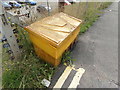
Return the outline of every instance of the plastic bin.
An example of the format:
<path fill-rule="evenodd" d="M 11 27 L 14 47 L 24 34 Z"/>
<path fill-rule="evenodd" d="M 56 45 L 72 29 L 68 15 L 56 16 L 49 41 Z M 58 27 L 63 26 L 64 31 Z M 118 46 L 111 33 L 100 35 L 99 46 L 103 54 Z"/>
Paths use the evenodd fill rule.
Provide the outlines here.
<path fill-rule="evenodd" d="M 79 26 L 82 22 L 82 20 L 78 19 L 61 12 L 62 13 L 58 13 L 52 16 L 47 17 L 30 25 L 24 28 L 29 32 L 29 34 L 30 38 L 33 44 L 37 55 L 44 60 L 54 65 L 55 66 L 59 65 L 59 64 L 61 60 L 62 55 L 68 47 L 72 44 L 79 33 L 80 31 L 80 26 Z"/>

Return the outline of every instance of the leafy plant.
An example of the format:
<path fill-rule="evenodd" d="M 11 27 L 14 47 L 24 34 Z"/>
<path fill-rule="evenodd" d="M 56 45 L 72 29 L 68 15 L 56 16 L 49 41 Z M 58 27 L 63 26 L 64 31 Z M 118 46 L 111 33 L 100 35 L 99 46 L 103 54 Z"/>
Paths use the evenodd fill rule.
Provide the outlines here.
<path fill-rule="evenodd" d="M 45 88 L 41 83 L 41 82 L 44 78 L 48 80 L 51 80 L 52 75 L 54 74 L 55 69 L 56 68 L 38 58 L 35 53 L 32 45 L 28 37 L 29 37 L 27 32 L 22 29 L 22 28 L 18 26 L 18 28 L 17 26 L 19 33 L 18 32 L 19 36 L 19 39 L 22 41 L 18 44 L 25 46 L 21 49 L 22 53 L 21 60 L 16 61 L 12 61 L 8 59 L 3 58 L 3 74 L 2 83 L 3 88 L 35 88 L 33 87 L 38 88 Z M 4 53 L 3 56 L 10 57 L 6 54 L 8 53 L 2 52 Z"/>
<path fill-rule="evenodd" d="M 8 88 L 31 88 L 35 87 L 40 88 L 45 86 L 42 86 L 41 81 L 45 78 L 49 80 L 51 80 L 51 78 L 54 73 L 55 68 L 49 64 L 46 63 L 35 56 L 34 55 L 32 52 L 29 56 L 28 55 L 26 59 L 26 57 L 21 61 L 14 62 L 15 64 L 8 69 L 7 68 L 4 70 L 7 70 L 3 72 L 3 87 Z"/>
<path fill-rule="evenodd" d="M 62 63 L 66 63 L 68 65 L 72 65 L 73 63 L 74 60 L 75 62 L 75 59 L 72 59 L 71 55 L 70 57 L 71 52 L 69 51 L 68 51 L 64 53 L 62 57 Z"/>
<path fill-rule="evenodd" d="M 90 8 L 89 4 L 88 6 L 89 10 L 88 8 L 83 18 L 83 20 L 84 20 L 82 25 L 79 27 L 81 27 L 80 31 L 80 34 L 86 32 L 87 31 L 89 27 L 91 27 L 96 20 L 99 20 L 97 19 L 101 16 L 98 14 L 104 13 L 101 11 L 99 11 L 105 9 L 106 8 L 111 4 L 113 3 L 110 2 L 103 2 L 103 4 L 102 2 L 98 8 L 93 8 L 95 7 Z"/>

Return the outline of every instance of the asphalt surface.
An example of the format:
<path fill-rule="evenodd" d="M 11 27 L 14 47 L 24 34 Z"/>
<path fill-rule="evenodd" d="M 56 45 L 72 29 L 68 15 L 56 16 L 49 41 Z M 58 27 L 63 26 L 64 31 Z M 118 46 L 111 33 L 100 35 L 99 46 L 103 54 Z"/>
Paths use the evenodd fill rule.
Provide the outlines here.
<path fill-rule="evenodd" d="M 98 21 L 96 21 L 92 27 L 90 27 L 88 31 L 84 34 L 79 36 L 78 42 L 76 46 L 72 52 L 72 58 L 77 60 L 75 61 L 74 62 L 75 68 L 83 68 L 86 70 L 81 79 L 77 88 L 117 88 L 118 86 L 118 3 L 113 3 L 111 6 L 104 11 L 105 13 L 100 17 Z M 71 82 L 74 75 L 72 71 L 71 74 L 73 74 L 69 76 L 62 87 L 67 88 L 69 83 Z M 52 83 L 55 83 L 56 79 L 56 75 L 58 78 L 58 73 L 56 73 L 53 77 Z M 60 66 L 58 69 L 58 72 L 62 72 L 62 68 Z"/>
<path fill-rule="evenodd" d="M 81 77 L 80 86 L 79 84 L 78 88 L 116 88 L 118 83 L 118 3 L 113 3 L 106 11 L 105 9 L 105 14 L 100 17 L 99 19 L 86 33 L 79 37 L 79 42 L 75 48 L 72 54 L 72 57 L 78 61 L 73 62 L 76 67 L 83 67 L 86 71 L 82 78 Z"/>

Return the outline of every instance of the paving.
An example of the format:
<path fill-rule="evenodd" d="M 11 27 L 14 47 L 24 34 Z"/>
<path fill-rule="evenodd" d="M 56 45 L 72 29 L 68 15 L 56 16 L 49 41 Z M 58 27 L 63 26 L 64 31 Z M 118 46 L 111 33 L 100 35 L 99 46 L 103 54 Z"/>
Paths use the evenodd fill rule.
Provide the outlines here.
<path fill-rule="evenodd" d="M 88 31 L 85 33 L 79 36 L 78 42 L 71 55 L 73 59 L 76 59 L 73 64 L 75 65 L 75 68 L 84 68 L 85 70 L 85 72 L 82 77 L 80 81 L 79 82 L 79 86 L 78 84 L 77 88 L 117 88 L 118 86 L 118 3 L 114 2 L 105 10 L 104 11 L 105 13 L 94 23 L 92 27 L 90 27 Z M 58 68 L 58 70 L 53 77 L 50 88 L 51 87 L 53 87 L 57 81 L 57 78 L 61 75 L 65 68 L 65 67 L 62 66 Z M 75 74 L 74 70 L 73 72 L 72 70 L 70 74 L 68 77 L 62 87 L 67 88 L 72 80 Z"/>

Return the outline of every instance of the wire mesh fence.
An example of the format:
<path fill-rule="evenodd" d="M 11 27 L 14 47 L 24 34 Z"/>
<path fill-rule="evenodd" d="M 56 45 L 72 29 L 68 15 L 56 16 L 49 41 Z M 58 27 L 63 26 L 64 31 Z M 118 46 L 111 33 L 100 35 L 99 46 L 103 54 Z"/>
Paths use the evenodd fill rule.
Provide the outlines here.
<path fill-rule="evenodd" d="M 69 5 L 64 5 L 60 6 L 58 2 L 49 2 L 49 4 L 52 10 L 51 10 L 48 15 L 48 12 L 40 10 L 42 11 L 40 13 L 35 10 L 37 8 L 37 6 L 44 4 L 43 5 L 47 2 L 42 3 L 40 2 L 39 2 L 36 7 L 36 8 L 35 7 L 32 11 L 31 9 L 31 19 L 32 17 L 31 21 L 26 21 L 30 23 L 30 22 L 34 22 L 40 19 L 44 18 L 48 16 L 53 15 L 56 13 L 59 13 L 61 11 L 65 13 L 73 16 L 77 18 L 84 19 L 84 17 L 87 13 L 88 12 L 96 12 L 96 10 L 97 10 L 103 5 L 105 4 L 103 3 L 109 3 L 107 2 L 77 2 L 73 4 Z"/>

